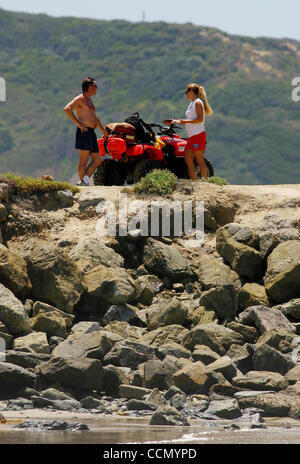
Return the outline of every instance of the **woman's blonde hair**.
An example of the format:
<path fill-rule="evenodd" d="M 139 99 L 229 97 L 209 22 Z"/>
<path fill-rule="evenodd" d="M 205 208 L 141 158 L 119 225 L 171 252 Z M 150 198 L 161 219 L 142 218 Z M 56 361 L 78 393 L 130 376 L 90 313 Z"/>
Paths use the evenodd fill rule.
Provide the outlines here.
<path fill-rule="evenodd" d="M 204 105 L 205 113 L 207 115 L 211 115 L 213 112 L 212 108 L 210 106 L 207 99 L 206 94 L 204 87 L 198 85 L 194 83 L 192 83 L 188 85 L 186 89 L 188 90 L 192 90 L 202 101 Z"/>

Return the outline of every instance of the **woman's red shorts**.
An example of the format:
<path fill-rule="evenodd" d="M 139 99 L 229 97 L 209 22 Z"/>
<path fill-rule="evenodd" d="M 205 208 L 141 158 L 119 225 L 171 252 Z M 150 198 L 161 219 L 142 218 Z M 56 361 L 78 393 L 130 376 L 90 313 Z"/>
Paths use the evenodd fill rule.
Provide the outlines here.
<path fill-rule="evenodd" d="M 205 150 L 206 144 L 206 132 L 204 131 L 200 133 L 188 138 L 187 141 L 187 149 L 196 150 Z"/>

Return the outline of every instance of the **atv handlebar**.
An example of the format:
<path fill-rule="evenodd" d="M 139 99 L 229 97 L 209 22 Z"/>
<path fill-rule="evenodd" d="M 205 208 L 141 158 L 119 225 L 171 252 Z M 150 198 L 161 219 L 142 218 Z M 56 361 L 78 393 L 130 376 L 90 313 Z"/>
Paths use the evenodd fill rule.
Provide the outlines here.
<path fill-rule="evenodd" d="M 180 127 L 175 124 L 171 124 L 167 126 L 163 126 L 159 124 L 155 123 L 150 123 L 152 124 L 148 124 L 153 128 L 154 127 L 158 127 L 160 131 L 159 130 L 158 135 L 167 135 L 171 136 L 175 134 L 175 129 L 181 129 L 181 127 Z"/>

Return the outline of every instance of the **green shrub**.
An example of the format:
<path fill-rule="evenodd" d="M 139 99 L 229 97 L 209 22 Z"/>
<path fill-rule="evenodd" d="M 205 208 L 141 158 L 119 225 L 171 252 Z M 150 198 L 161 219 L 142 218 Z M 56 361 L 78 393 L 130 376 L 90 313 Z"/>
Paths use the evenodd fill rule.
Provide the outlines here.
<path fill-rule="evenodd" d="M 172 193 L 175 189 L 177 184 L 177 177 L 173 173 L 168 170 L 161 170 L 155 169 L 144 177 L 137 183 L 133 187 L 134 192 L 139 193 L 153 193 L 161 195 L 166 194 Z"/>
<path fill-rule="evenodd" d="M 20 192 L 30 194 L 39 192 L 42 193 L 57 191 L 65 190 L 69 190 L 75 193 L 79 192 L 81 190 L 77 187 L 75 187 L 70 184 L 66 182 L 49 181 L 47 180 L 36 178 L 26 177 L 18 175 L 11 173 L 0 174 L 0 183 L 3 182 L 8 184 L 11 190 L 16 192 Z"/>
<path fill-rule="evenodd" d="M 211 183 L 222 186 L 223 185 L 228 185 L 228 183 L 226 179 L 221 177 L 215 176 L 211 176 L 213 177 L 203 178 L 199 179 L 201 183 L 202 182 Z"/>

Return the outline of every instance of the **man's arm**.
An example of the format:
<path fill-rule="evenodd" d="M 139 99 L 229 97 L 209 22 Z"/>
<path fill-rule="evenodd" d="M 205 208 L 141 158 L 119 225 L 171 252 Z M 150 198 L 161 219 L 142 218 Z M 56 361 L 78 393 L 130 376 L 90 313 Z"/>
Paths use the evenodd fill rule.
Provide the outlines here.
<path fill-rule="evenodd" d="M 74 113 L 74 109 L 75 111 L 77 106 L 78 105 L 80 97 L 75 97 L 74 99 L 65 106 L 64 111 L 71 120 L 80 128 L 82 132 L 85 131 L 87 131 L 87 128 L 79 122 Z"/>
<path fill-rule="evenodd" d="M 101 122 L 98 116 L 97 119 L 97 126 L 101 131 L 102 132 L 104 137 L 107 138 L 108 136 L 108 135 Z"/>

